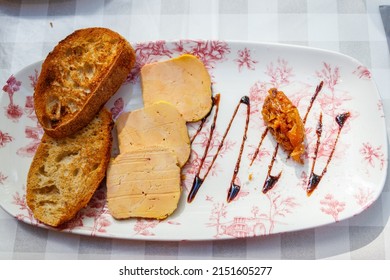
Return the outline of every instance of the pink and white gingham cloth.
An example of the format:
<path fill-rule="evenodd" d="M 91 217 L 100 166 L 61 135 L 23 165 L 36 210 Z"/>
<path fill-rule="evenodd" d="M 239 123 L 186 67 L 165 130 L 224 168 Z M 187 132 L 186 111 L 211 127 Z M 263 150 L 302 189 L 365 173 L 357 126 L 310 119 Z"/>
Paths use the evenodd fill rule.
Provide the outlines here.
<path fill-rule="evenodd" d="M 10 75 L 35 62 L 42 60 L 59 40 L 79 28 L 94 26 L 103 26 L 115 30 L 132 42 L 157 40 L 188 39 L 211 39 L 285 43 L 316 47 L 343 53 L 356 58 L 369 67 L 383 99 L 384 112 L 390 112 L 390 58 L 378 6 L 384 1 L 374 0 L 295 0 L 291 1 L 247 0 L 102 0 L 91 1 L 81 0 L 56 1 L 0 0 L 0 86 L 4 86 Z M 319 228 L 255 238 L 219 241 L 185 242 L 162 242 L 138 241 L 82 236 L 46 230 L 19 222 L 0 208 L 0 259 L 225 259 L 390 259 L 390 191 L 388 181 L 381 196 L 369 209 L 350 219 Z M 0 93 L 0 98 L 6 97 Z M 0 176 L 0 189 L 2 184 Z"/>

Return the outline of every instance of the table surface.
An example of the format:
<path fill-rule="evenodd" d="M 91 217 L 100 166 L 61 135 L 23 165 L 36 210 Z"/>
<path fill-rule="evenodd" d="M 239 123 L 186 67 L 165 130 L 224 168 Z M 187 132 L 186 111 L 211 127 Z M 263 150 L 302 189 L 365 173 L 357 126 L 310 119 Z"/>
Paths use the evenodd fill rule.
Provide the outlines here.
<path fill-rule="evenodd" d="M 378 6 L 386 1 L 375 0 L 274 0 L 135 0 L 131 1 L 119 0 L 24 0 L 0 0 L 0 85 L 4 84 L 9 76 L 30 64 L 43 59 L 57 42 L 76 29 L 91 26 L 103 26 L 115 30 L 132 42 L 157 40 L 186 39 L 212 39 L 286 43 L 321 48 L 346 54 L 359 60 L 369 68 L 382 96 L 385 113 L 390 111 L 390 78 L 389 52 Z M 388 179 L 380 198 L 364 212 L 354 217 L 331 225 L 300 231 L 246 239 L 193 242 L 160 242 L 125 240 L 74 235 L 38 228 L 18 221 L 0 208 L 0 259 L 290 259 L 390 259 L 390 189 Z"/>

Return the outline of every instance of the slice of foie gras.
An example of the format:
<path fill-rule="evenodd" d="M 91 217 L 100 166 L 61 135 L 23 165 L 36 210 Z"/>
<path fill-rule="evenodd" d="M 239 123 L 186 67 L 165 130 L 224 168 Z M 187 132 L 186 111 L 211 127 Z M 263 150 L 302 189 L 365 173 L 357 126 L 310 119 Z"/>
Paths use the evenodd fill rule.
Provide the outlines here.
<path fill-rule="evenodd" d="M 109 211 L 114 218 L 119 219 L 124 219 L 133 217 L 163 219 L 172 214 L 177 207 L 181 193 L 180 178 L 180 171 L 175 154 L 163 147 L 148 147 L 143 149 L 131 151 L 120 154 L 110 162 L 107 172 L 107 198 Z"/>
<path fill-rule="evenodd" d="M 174 106 L 166 102 L 157 102 L 143 108 L 129 112 L 123 113 L 117 118 L 116 125 L 120 153 L 124 153 L 128 151 L 132 151 L 141 147 L 152 146 L 160 146 L 165 147 L 172 151 L 176 154 L 180 167 L 184 166 L 190 155 L 191 149 L 187 126 L 185 121 Z"/>
<path fill-rule="evenodd" d="M 211 78 L 202 61 L 193 55 L 185 54 L 176 58 L 144 65 L 141 69 L 141 79 L 142 93 L 145 106 L 150 105 L 157 101 L 164 100 L 174 105 L 187 122 L 194 122 L 200 120 L 206 116 L 211 109 L 212 105 Z"/>

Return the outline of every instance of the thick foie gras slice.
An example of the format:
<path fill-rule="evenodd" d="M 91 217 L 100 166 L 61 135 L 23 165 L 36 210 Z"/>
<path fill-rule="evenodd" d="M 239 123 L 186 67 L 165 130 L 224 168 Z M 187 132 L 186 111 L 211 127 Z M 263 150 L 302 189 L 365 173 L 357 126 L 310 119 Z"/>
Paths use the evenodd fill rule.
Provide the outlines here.
<path fill-rule="evenodd" d="M 175 106 L 183 117 L 188 122 L 194 122 L 200 120 L 206 116 L 211 109 L 212 105 L 211 78 L 202 61 L 193 55 L 185 54 L 169 60 L 147 64 L 141 68 L 141 82 L 144 105 L 147 106 L 161 100 L 167 101 Z"/>
<path fill-rule="evenodd" d="M 134 217 L 145 218 L 164 219 L 175 211 L 177 207 L 181 193 L 180 178 L 180 168 L 177 162 L 176 155 L 164 147 L 148 147 L 143 149 L 131 151 L 120 154 L 110 162 L 107 172 L 107 198 L 109 211 L 114 218 L 119 219 L 124 219 Z"/>
<path fill-rule="evenodd" d="M 166 102 L 157 102 L 143 108 L 129 112 L 123 113 L 119 116 L 116 122 L 116 126 L 120 153 L 136 150 L 141 147 L 154 146 L 160 146 L 165 147 L 175 153 L 181 168 L 186 163 L 190 155 L 191 150 L 190 145 L 190 141 L 187 128 L 186 123 L 176 108 L 172 105 Z"/>

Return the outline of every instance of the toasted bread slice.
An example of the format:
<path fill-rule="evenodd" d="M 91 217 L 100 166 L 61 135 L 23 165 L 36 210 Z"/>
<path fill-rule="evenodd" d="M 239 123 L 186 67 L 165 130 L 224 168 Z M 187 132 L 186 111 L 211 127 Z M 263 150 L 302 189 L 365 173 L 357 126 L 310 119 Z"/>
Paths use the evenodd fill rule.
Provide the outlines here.
<path fill-rule="evenodd" d="M 32 211 L 36 219 L 50 226 L 57 226 L 73 218 L 79 210 L 86 206 L 97 188 L 105 176 L 110 157 L 112 141 L 111 131 L 113 124 L 110 112 L 103 108 L 90 123 L 75 134 L 71 136 L 59 139 L 53 138 L 45 133 L 34 157 L 28 173 L 27 184 L 27 204 Z"/>
<path fill-rule="evenodd" d="M 46 133 L 52 137 L 59 138 L 71 135 L 89 123 L 113 94 L 119 89 L 131 70 L 135 62 L 135 52 L 127 40 L 115 32 L 105 28 L 96 27 L 77 30 L 61 41 L 47 57 L 44 62 L 34 92 L 34 99 L 35 111 L 39 121 Z"/>

